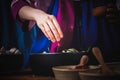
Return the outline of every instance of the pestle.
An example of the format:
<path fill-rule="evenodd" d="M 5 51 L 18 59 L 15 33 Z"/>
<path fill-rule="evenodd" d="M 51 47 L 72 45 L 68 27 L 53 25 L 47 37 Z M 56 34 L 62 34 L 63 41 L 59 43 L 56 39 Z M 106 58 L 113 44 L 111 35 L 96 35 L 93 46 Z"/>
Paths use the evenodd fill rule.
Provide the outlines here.
<path fill-rule="evenodd" d="M 106 76 L 107 75 L 113 75 L 113 74 L 112 70 L 108 67 L 104 61 L 101 51 L 98 47 L 93 47 L 92 50 L 93 54 L 101 65 L 102 67 L 102 74 Z"/>

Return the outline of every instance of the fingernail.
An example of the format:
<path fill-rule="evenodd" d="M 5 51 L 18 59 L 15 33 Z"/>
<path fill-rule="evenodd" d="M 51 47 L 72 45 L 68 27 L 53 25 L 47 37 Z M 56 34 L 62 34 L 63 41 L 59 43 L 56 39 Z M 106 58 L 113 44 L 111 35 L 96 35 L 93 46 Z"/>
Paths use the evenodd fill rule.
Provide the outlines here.
<path fill-rule="evenodd" d="M 53 42 L 55 42 L 55 39 L 50 40 Z"/>
<path fill-rule="evenodd" d="M 57 38 L 57 41 L 60 41 L 60 38 Z"/>
<path fill-rule="evenodd" d="M 60 35 L 61 38 L 63 38 L 63 35 Z"/>

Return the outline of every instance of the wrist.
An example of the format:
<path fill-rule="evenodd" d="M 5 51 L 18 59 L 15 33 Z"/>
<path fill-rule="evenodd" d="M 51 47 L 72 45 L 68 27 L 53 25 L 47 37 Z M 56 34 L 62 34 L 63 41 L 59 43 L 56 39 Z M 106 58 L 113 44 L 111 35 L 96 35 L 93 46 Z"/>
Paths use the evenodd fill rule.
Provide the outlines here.
<path fill-rule="evenodd" d="M 44 16 L 44 14 L 47 14 L 43 11 L 38 9 L 34 9 L 31 17 L 32 17 L 32 21 L 33 19 L 36 23 L 39 19 L 40 21 L 40 17 L 42 19 L 41 15 L 42 16 Z"/>
<path fill-rule="evenodd" d="M 39 17 L 38 16 L 42 15 L 40 14 L 44 12 L 42 11 L 29 6 L 23 6 L 19 11 L 18 15 L 19 14 L 20 19 L 24 20 L 28 20 L 37 21 L 35 20 Z"/>

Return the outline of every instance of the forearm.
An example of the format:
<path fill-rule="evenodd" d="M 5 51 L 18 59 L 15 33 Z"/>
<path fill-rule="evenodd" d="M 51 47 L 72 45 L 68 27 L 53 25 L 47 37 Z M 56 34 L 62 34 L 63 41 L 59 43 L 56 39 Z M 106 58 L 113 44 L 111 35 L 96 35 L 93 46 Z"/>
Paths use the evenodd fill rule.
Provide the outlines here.
<path fill-rule="evenodd" d="M 63 35 L 59 25 L 56 19 L 53 15 L 48 14 L 45 12 L 39 9 L 36 9 L 29 6 L 24 6 L 19 10 L 18 14 L 20 19 L 23 20 L 30 20 L 35 21 L 35 22 L 37 25 L 42 31 L 46 36 L 47 38 L 53 42 L 57 41 L 61 41 L 59 40 L 61 39 Z"/>
<path fill-rule="evenodd" d="M 25 21 L 24 19 L 24 21 L 20 18 L 19 13 L 20 9 L 22 9 L 22 7 L 27 6 L 33 6 L 26 1 L 27 0 L 12 0 L 11 5 L 11 9 L 12 15 L 14 19 L 21 27 L 23 31 L 28 31 L 28 28 L 30 30 L 33 26 L 35 23 L 35 22 L 27 20 Z"/>
<path fill-rule="evenodd" d="M 43 14 L 44 12 L 44 14 L 46 13 L 41 10 L 39 10 L 29 6 L 24 6 L 19 10 L 18 15 L 21 20 L 29 20 L 36 21 L 37 17 Z"/>
<path fill-rule="evenodd" d="M 100 6 L 95 8 L 94 8 L 92 12 L 94 16 L 100 16 L 101 15 L 106 11 L 107 7 L 105 6 Z"/>
<path fill-rule="evenodd" d="M 109 3 L 109 0 L 93 0 L 93 8 L 92 12 L 94 16 L 100 16 L 105 13 L 107 8 L 107 4 Z"/>

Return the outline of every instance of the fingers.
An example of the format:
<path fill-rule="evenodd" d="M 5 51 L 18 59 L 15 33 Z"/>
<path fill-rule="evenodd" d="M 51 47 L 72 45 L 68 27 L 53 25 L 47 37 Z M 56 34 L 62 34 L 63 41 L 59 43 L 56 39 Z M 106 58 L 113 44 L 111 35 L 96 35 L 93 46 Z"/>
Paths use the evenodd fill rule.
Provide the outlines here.
<path fill-rule="evenodd" d="M 40 25 L 42 31 L 46 37 L 50 40 L 50 38 L 45 30 L 44 25 Z"/>
<path fill-rule="evenodd" d="M 46 22 L 44 25 L 44 29 L 51 41 L 54 42 L 57 40 L 54 35 L 52 30 L 50 28 L 50 24 L 49 26 Z M 55 31 L 54 30 L 54 32 L 55 32 Z M 56 35 L 57 35 L 57 34 L 56 33 Z"/>
<path fill-rule="evenodd" d="M 63 34 L 60 28 L 60 26 L 57 22 L 56 18 L 52 16 L 53 18 L 53 20 L 52 20 L 54 24 L 55 25 L 57 30 L 60 35 L 61 39 L 63 36 Z"/>
<path fill-rule="evenodd" d="M 52 37 L 54 37 L 56 41 L 60 41 L 60 37 L 61 38 L 57 28 L 59 27 L 59 28 L 61 27 L 57 25 L 57 27 L 53 22 L 53 20 L 49 19 L 48 24 L 50 28 L 50 29 L 54 36 Z"/>
<path fill-rule="evenodd" d="M 50 15 L 48 17 L 44 22 L 39 25 L 38 25 L 47 38 L 53 42 L 58 41 L 60 41 L 63 36 L 62 30 L 61 29 L 55 17 Z"/>

